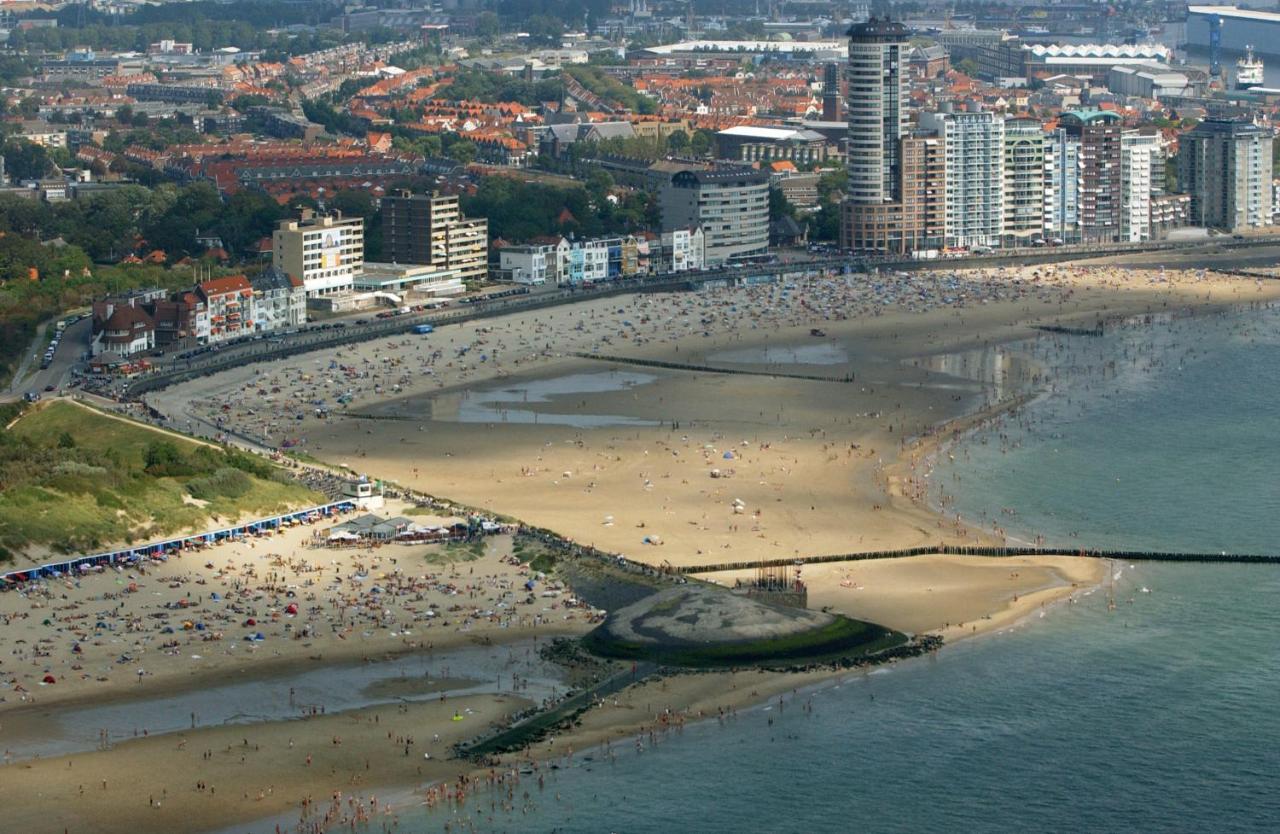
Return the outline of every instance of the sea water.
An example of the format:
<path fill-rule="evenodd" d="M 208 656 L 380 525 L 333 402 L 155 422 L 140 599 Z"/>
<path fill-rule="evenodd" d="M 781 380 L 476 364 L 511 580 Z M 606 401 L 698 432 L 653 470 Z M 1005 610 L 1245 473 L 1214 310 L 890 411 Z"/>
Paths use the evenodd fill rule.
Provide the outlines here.
<path fill-rule="evenodd" d="M 493 811 L 483 791 L 458 810 L 401 809 L 399 830 L 430 831 L 465 818 L 475 831 L 647 832 L 1278 831 L 1280 821 L 1280 566 L 1139 563 L 1112 565 L 1116 582 L 1002 632 L 945 648 L 935 656 L 846 675 L 832 685 L 692 725 L 665 739 L 617 742 L 612 751 L 578 750 L 572 764 L 548 773 L 543 788 L 527 776 L 516 789 L 514 812 Z M 1265 311 L 1137 323 L 1102 337 L 1050 336 L 1019 346 L 1043 366 L 1041 383 L 1054 389 L 1014 418 L 962 441 L 933 474 L 965 517 L 993 519 L 1012 535 L 1085 545 L 1272 552 L 1280 551 L 1280 337 L 1280 314 Z"/>

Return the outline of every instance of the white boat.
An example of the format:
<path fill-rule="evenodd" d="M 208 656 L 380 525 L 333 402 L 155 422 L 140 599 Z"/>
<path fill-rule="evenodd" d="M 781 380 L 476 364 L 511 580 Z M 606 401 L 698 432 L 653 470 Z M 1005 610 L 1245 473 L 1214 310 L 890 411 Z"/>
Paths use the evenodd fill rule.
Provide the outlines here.
<path fill-rule="evenodd" d="M 1245 55 L 1236 62 L 1235 81 L 1236 89 L 1243 90 L 1264 85 L 1264 64 L 1260 59 L 1256 58 L 1252 46 L 1246 46 Z"/>

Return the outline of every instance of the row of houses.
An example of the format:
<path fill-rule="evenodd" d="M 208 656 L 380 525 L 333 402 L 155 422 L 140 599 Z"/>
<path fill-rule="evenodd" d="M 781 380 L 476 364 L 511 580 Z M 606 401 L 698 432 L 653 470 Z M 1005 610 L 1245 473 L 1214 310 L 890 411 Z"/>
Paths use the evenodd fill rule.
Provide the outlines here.
<path fill-rule="evenodd" d="M 306 322 L 306 291 L 302 281 L 273 266 L 254 276 L 236 275 L 212 279 L 198 283 L 191 289 L 167 295 L 162 290 L 149 290 L 94 302 L 91 353 L 95 356 L 111 353 L 127 357 L 172 344 L 208 345 L 242 337 L 295 328 Z"/>
<path fill-rule="evenodd" d="M 705 236 L 701 227 L 690 229 L 677 229 L 663 233 L 660 237 L 646 234 L 588 239 L 551 238 L 520 245 L 503 245 L 498 248 L 499 265 L 496 275 L 498 279 L 526 285 L 561 284 L 587 284 L 652 273 L 675 273 L 703 269 L 705 265 Z"/>

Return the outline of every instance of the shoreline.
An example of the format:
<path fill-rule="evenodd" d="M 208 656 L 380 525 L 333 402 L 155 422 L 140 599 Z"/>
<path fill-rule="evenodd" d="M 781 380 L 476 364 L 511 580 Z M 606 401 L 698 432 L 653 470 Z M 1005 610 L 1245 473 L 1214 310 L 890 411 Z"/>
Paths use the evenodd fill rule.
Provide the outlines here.
<path fill-rule="evenodd" d="M 789 689 L 795 689 L 808 685 L 820 685 L 824 681 L 848 672 L 850 670 L 824 670 L 816 673 L 707 673 L 696 675 L 682 675 L 665 681 L 648 683 L 638 687 L 631 687 L 624 698 L 616 699 L 619 706 L 607 705 L 600 709 L 592 709 L 583 716 L 582 727 L 568 733 L 557 740 L 559 744 L 569 743 L 580 749 L 589 748 L 602 742 L 624 739 L 632 739 L 645 734 L 645 727 L 651 727 L 659 718 L 661 711 L 640 710 L 639 705 L 647 699 L 662 704 L 674 704 L 679 715 L 693 718 L 714 716 L 716 705 L 723 705 L 726 699 L 742 705 L 738 708 L 749 708 L 751 704 L 757 704 Z M 927 542 L 942 537 L 949 540 L 994 539 L 978 529 L 962 531 L 958 528 L 948 535 L 943 525 L 947 523 L 945 515 L 939 514 L 926 502 L 922 505 L 911 496 L 909 486 L 915 474 L 913 468 L 931 447 L 935 453 L 948 443 L 955 442 L 967 431 L 973 431 L 981 420 L 997 419 L 998 415 L 1026 404 L 1026 400 L 1020 401 L 1016 398 L 1011 402 L 994 404 L 995 413 L 983 416 L 984 409 L 943 419 L 935 424 L 934 429 L 924 436 L 912 437 L 910 444 L 893 444 L 898 448 L 893 458 L 879 471 L 883 477 L 875 477 L 872 488 L 876 490 L 885 489 L 886 501 L 900 525 L 893 527 L 886 527 L 883 536 L 902 535 L 911 529 L 913 538 L 903 538 L 908 543 L 915 540 Z M 1088 587 L 1098 587 L 1096 582 L 1093 586 L 1079 587 L 1042 585 L 1036 589 L 1018 595 L 1014 605 L 997 609 L 992 617 L 984 621 L 990 624 L 979 633 L 976 627 L 978 623 L 970 623 L 975 627 L 968 633 L 958 632 L 947 639 L 953 642 L 960 642 L 964 639 L 971 639 L 980 634 L 990 635 L 1018 625 L 1035 615 L 1036 610 L 1045 610 L 1078 592 L 1085 592 Z M 1015 332 L 996 337 L 994 342 L 981 331 L 965 333 L 960 340 L 949 345 L 939 345 L 935 353 L 952 353 L 963 348 L 959 345 L 980 346 L 990 349 L 995 344 L 1014 342 L 1026 339 L 1030 328 L 1025 319 L 1019 319 L 1007 327 Z M 544 479 L 536 482 L 536 489 L 546 490 L 559 501 L 572 500 L 572 493 L 566 494 L 566 490 L 552 491 L 545 486 L 547 477 L 552 477 L 563 468 L 568 473 L 569 467 L 559 462 L 565 458 L 564 451 L 547 443 L 557 457 L 543 467 L 552 474 L 540 476 Z M 912 373 L 902 362 L 899 355 L 897 363 L 885 366 L 905 380 L 901 385 L 901 395 L 895 390 L 888 396 L 908 396 Z M 863 475 L 876 472 L 869 457 L 866 463 L 846 470 L 839 470 L 838 479 L 854 482 Z M 483 384 L 500 385 L 509 380 L 503 376 L 495 376 L 482 381 L 460 379 L 448 390 L 463 390 Z M 646 456 L 656 445 L 651 441 L 641 445 L 624 438 L 613 442 L 618 444 L 619 455 L 623 454 L 623 442 L 630 443 L 625 449 L 626 454 L 637 455 L 642 447 Z M 801 455 L 817 454 L 819 443 L 800 439 L 797 446 L 791 447 L 792 438 L 787 436 L 786 443 L 788 450 L 795 447 L 797 460 Z M 785 435 L 791 431 L 793 425 L 804 425 L 810 418 L 808 414 L 803 414 L 792 423 L 760 430 L 760 434 Z M 874 427 L 876 448 L 894 448 L 883 444 L 893 436 L 883 433 L 881 418 L 869 418 L 870 421 L 879 423 Z M 531 373 L 552 374 L 563 370 L 563 354 L 560 359 L 541 365 Z M 323 458 L 330 461 L 353 459 L 350 451 L 341 448 L 332 453 L 326 448 Z M 768 344 L 770 334 L 775 338 L 775 343 L 795 338 L 799 334 L 772 331 L 764 336 L 763 343 Z M 476 470 L 473 476 L 480 480 L 487 478 L 491 480 L 495 477 L 486 470 L 485 461 L 480 461 L 472 467 Z M 643 560 L 646 564 L 656 564 L 658 559 L 673 551 L 658 549 L 648 551 L 649 557 Z M 544 430 L 542 436 L 572 438 L 576 435 L 573 430 Z M 512 443 L 532 443 L 523 436 L 534 437 L 538 436 L 536 432 L 512 432 L 508 429 L 513 438 Z M 890 432 L 895 423 L 900 426 L 899 437 L 912 418 L 901 418 L 891 413 Z M 737 423 L 722 431 L 729 437 L 736 437 L 742 430 L 742 423 Z M 390 442 L 392 437 L 385 437 L 386 445 L 402 459 L 411 453 L 406 449 L 397 450 Z M 826 470 L 815 468 L 802 471 L 801 476 L 812 480 Z M 551 753 L 548 746 L 541 749 L 528 751 L 529 756 L 544 758 Z M 879 330 L 859 343 L 865 345 L 875 343 L 877 339 L 884 338 Z M 273 724 L 247 725 L 244 730 L 232 729 L 232 733 L 272 727 Z M 612 396 L 608 395 L 600 398 L 605 404 L 623 401 L 623 395 Z M 343 421 L 349 424 L 348 429 L 354 435 L 361 427 L 359 420 Z M 563 530 L 558 524 L 543 524 L 530 519 L 531 526 L 544 526 L 550 529 Z M 929 323 L 921 320 L 916 322 L 916 333 L 925 333 Z M 845 496 L 851 505 L 863 496 L 845 492 Z M 572 540 L 587 541 L 586 537 L 570 534 L 566 529 L 566 537 Z M 377 459 L 369 461 L 371 471 L 380 472 Z M 917 400 L 926 403 L 943 402 L 945 398 L 935 395 L 933 400 Z M 753 465 L 758 453 L 753 449 L 742 457 L 751 456 Z M 938 525 L 936 534 L 927 529 L 927 525 L 932 522 Z M 619 436 L 625 435 L 628 429 L 608 430 Z M 990 325 L 980 318 L 975 327 L 986 328 Z M 799 529 L 803 529 L 802 516 L 792 523 Z M 164 830 L 153 824 L 138 830 Z M 704 435 L 710 430 L 706 427 L 698 427 L 697 434 Z M 718 343 L 713 346 L 704 345 L 704 349 L 722 348 L 726 346 Z M 767 518 L 771 518 L 776 512 L 771 505 L 763 505 L 770 507 Z M 466 496 L 459 496 L 459 500 L 465 503 L 474 503 Z M 432 478 L 443 481 L 448 475 L 437 476 L 433 474 Z M 210 818 L 215 815 L 200 812 L 201 818 Z M 776 477 L 775 471 L 770 471 L 770 477 L 761 480 L 770 480 Z M 1016 313 L 1010 308 L 1001 312 L 1006 315 Z M 448 489 L 440 488 L 440 494 L 452 494 Z M 848 330 L 858 323 L 857 319 L 850 321 Z M 743 345 L 741 341 L 730 341 L 728 345 Z M 530 484 L 525 490 L 533 490 L 535 482 L 525 482 Z M 864 385 L 880 386 L 880 384 L 860 381 Z M 530 760 L 516 757 L 510 760 L 516 762 Z M 893 486 L 898 488 L 897 495 L 888 490 Z M 96 700 L 94 695 L 85 695 L 88 701 Z M 808 503 L 808 498 L 802 495 L 800 503 Z M 456 431 L 456 436 L 464 436 L 466 431 Z M 38 708 L 47 705 L 42 701 L 34 706 Z M 882 398 L 872 403 L 891 402 Z M 909 355 L 920 356 L 930 355 L 926 352 Z M 602 548 L 609 548 L 608 542 L 599 544 Z M 413 488 L 420 488 L 421 482 L 413 483 Z M 771 463 L 760 463 L 761 467 L 775 465 Z M 565 478 L 568 483 L 577 486 L 575 481 Z M 156 736 L 153 740 L 172 737 L 166 736 Z M 1127 318 L 1141 313 L 1123 314 Z M 495 503 L 490 506 L 503 507 L 503 503 Z M 627 558 L 633 558 L 633 552 L 627 552 Z M 999 320 L 999 316 L 991 315 L 990 319 Z M 928 379 L 915 374 L 916 378 L 922 380 Z M 579 471 L 578 466 L 573 466 L 575 474 Z M 329 659 L 330 655 L 326 650 L 324 658 Z M 1087 316 L 1093 314 L 1087 311 L 1081 315 Z M 732 484 L 731 488 L 738 489 L 738 484 Z M 526 370 L 522 369 L 517 373 L 526 374 Z M 935 319 L 946 317 L 940 313 Z M 191 687 L 177 687 L 179 691 Z M 415 470 L 413 481 L 418 481 Z M 347 714 L 338 712 L 334 717 Z M 676 393 L 685 389 L 675 388 Z M 998 326 L 997 333 L 1004 332 Z M 252 376 L 256 379 L 260 376 L 256 373 Z M 1072 560 L 1079 558 L 1063 556 Z M 743 478 L 743 487 L 748 486 Z M 524 518 L 523 513 L 514 513 Z M 456 767 L 450 772 L 459 772 Z M 408 482 L 397 478 L 403 484 Z M 385 434 L 393 434 L 393 429 Z M 812 419 L 810 424 L 818 422 Z"/>

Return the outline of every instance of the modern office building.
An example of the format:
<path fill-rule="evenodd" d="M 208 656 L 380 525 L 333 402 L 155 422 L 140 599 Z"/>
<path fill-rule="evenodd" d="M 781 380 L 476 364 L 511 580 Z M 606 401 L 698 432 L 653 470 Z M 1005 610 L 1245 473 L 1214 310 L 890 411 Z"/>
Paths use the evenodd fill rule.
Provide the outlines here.
<path fill-rule="evenodd" d="M 1179 139 L 1179 180 L 1183 191 L 1190 195 L 1190 220 L 1193 224 L 1235 231 L 1271 225 L 1272 140 L 1270 132 L 1249 122 L 1208 118 Z"/>
<path fill-rule="evenodd" d="M 383 255 L 397 263 L 426 265 L 454 270 L 463 282 L 485 280 L 488 270 L 488 227 L 486 218 L 467 219 L 462 215 L 459 198 L 455 195 L 424 194 L 416 195 L 406 190 L 382 198 Z"/>
<path fill-rule="evenodd" d="M 303 281 L 308 299 L 353 292 L 354 277 L 363 270 L 363 218 L 343 218 L 340 213 L 318 216 L 306 208 L 297 220 L 289 219 L 281 221 L 273 235 L 273 264 L 287 274 Z"/>
<path fill-rule="evenodd" d="M 946 246 L 962 248 L 1001 246 L 1004 225 L 1004 160 L 1005 156 L 1004 121 L 990 111 L 923 113 L 920 122 L 922 128 L 935 131 L 943 139 L 945 166 L 945 211 L 944 242 Z"/>
<path fill-rule="evenodd" d="M 1030 244 L 1033 240 L 1044 239 L 1045 136 L 1042 125 L 1037 119 L 1005 119 L 1004 147 L 1004 244 L 1008 246 L 1021 246 Z"/>
<path fill-rule="evenodd" d="M 769 229 L 768 197 L 769 178 L 766 173 L 743 167 L 724 167 L 711 170 L 680 170 L 663 182 L 659 196 L 663 232 L 701 227 L 704 234 L 704 255 L 707 266 L 728 261 L 760 257 L 767 253 Z"/>

